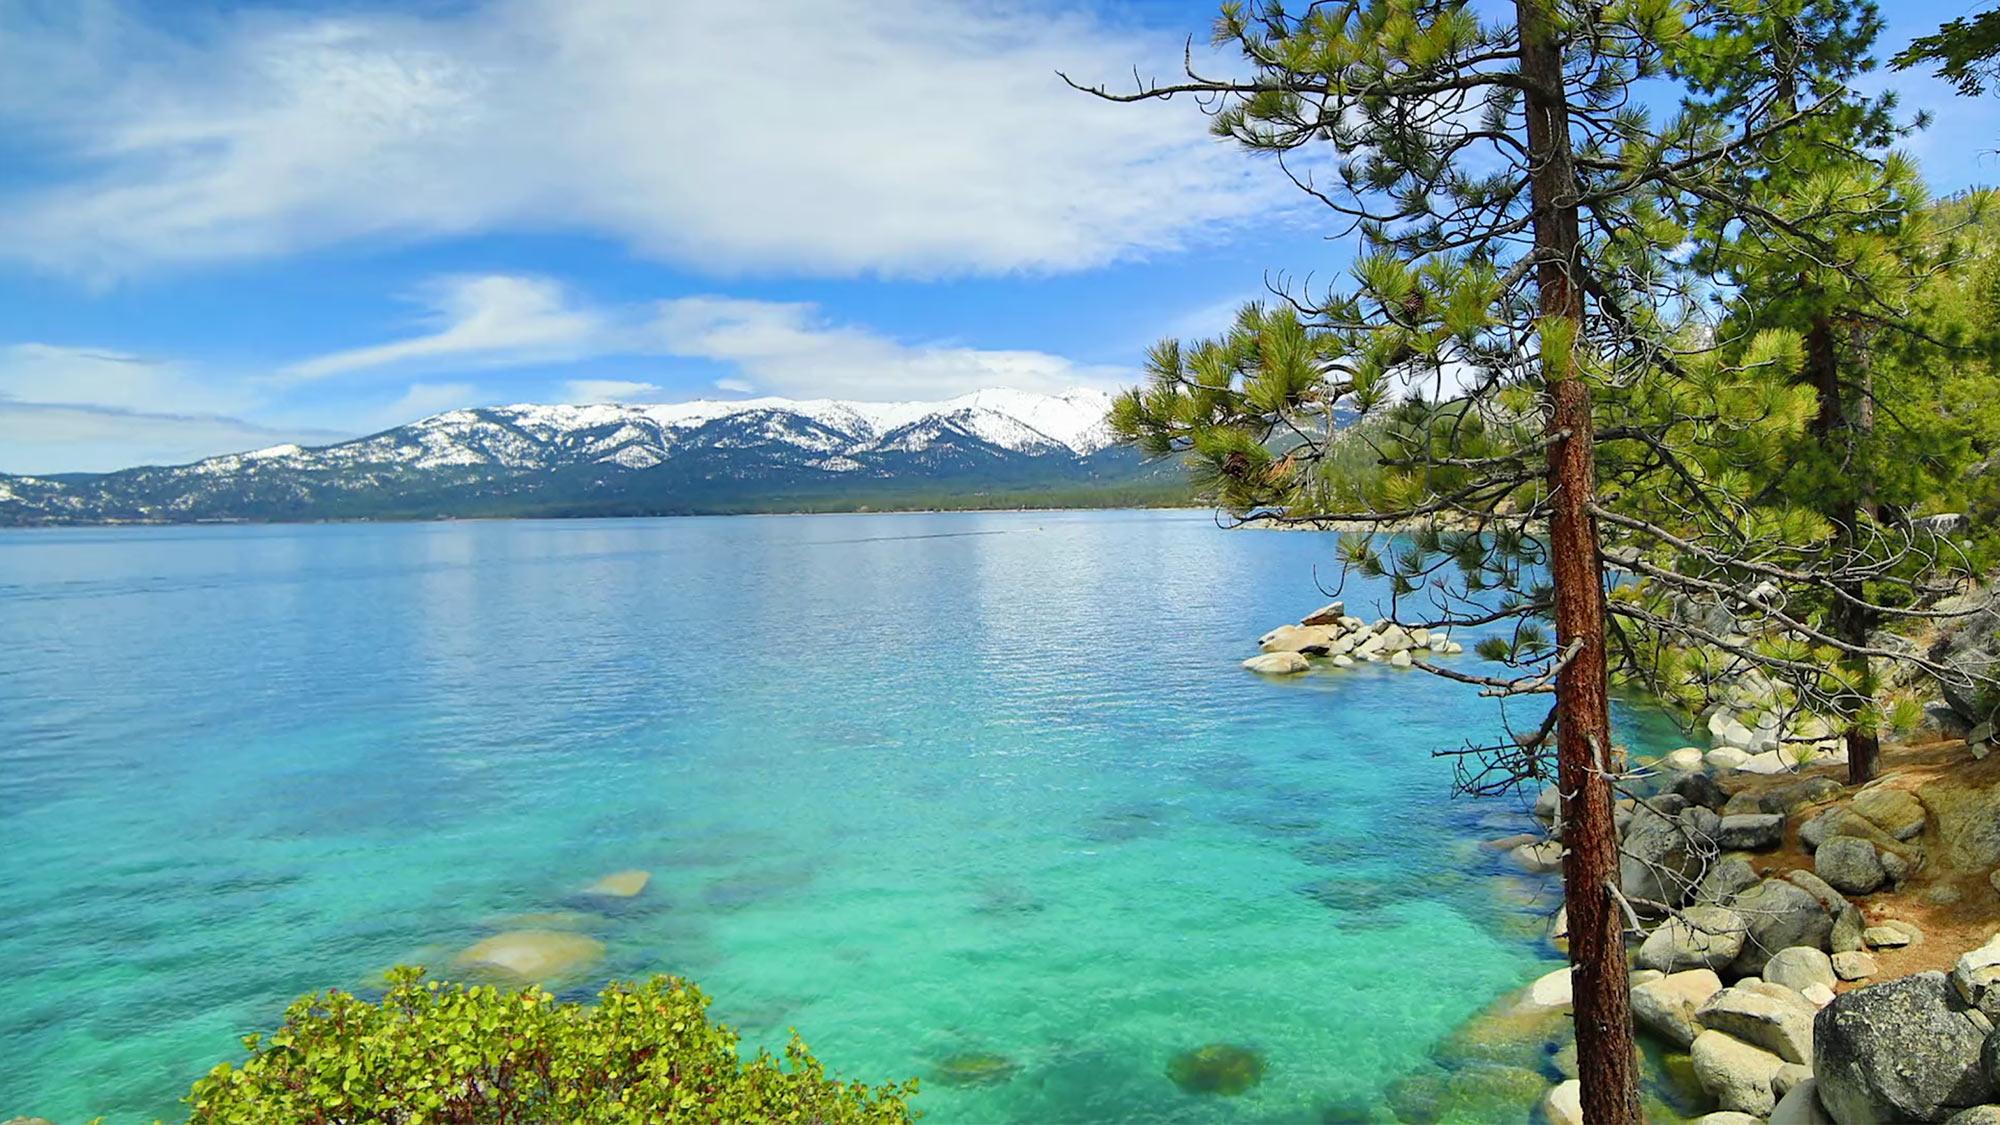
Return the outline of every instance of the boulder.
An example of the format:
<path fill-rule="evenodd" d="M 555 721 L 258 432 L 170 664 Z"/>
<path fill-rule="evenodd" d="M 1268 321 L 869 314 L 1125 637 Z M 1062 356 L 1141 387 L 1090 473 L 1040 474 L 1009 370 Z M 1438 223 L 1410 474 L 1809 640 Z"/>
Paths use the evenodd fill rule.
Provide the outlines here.
<path fill-rule="evenodd" d="M 1699 806 L 1714 810 L 1723 808 L 1729 798 L 1712 776 L 1697 770 L 1672 775 L 1666 790 L 1682 797 L 1690 806 Z"/>
<path fill-rule="evenodd" d="M 1907 945 L 1921 944 L 1923 937 L 1921 930 L 1911 924 L 1895 919 L 1887 919 L 1876 925 L 1867 927 L 1862 934 L 1866 945 L 1871 948 L 1899 948 Z"/>
<path fill-rule="evenodd" d="M 1727 966 L 1741 954 L 1748 927 L 1744 917 L 1726 907 L 1697 905 L 1689 907 L 1662 923 L 1642 943 L 1636 959 L 1639 966 L 1671 974 L 1696 968 L 1718 970 Z"/>
<path fill-rule="evenodd" d="M 1296 652 L 1272 652 L 1247 659 L 1242 662 L 1242 667 L 1255 673 L 1266 675 L 1293 675 L 1309 671 L 1311 666 L 1306 657 Z"/>
<path fill-rule="evenodd" d="M 1346 615 L 1344 601 L 1334 601 L 1306 616 L 1300 623 L 1304 626 L 1341 626 Z"/>
<path fill-rule="evenodd" d="M 1908 880 L 1913 869 L 1909 860 L 1895 852 L 1884 851 L 1877 855 L 1882 865 L 1887 883 L 1893 887 L 1900 886 Z"/>
<path fill-rule="evenodd" d="M 1879 970 L 1872 956 L 1861 951 L 1835 953 L 1831 959 L 1831 967 L 1840 980 L 1851 981 L 1868 979 L 1878 974 Z"/>
<path fill-rule="evenodd" d="M 1552 785 L 1538 793 L 1533 807 L 1533 816 L 1546 823 L 1552 823 L 1560 817 L 1560 791 Z"/>
<path fill-rule="evenodd" d="M 1725 1032 L 1711 1029 L 1701 1031 L 1693 1041 L 1690 1051 L 1697 1080 L 1723 1109 L 1764 1117 L 1772 1111 L 1777 1100 L 1772 1082 L 1785 1061 L 1776 1055 L 1735 1038 Z"/>
<path fill-rule="evenodd" d="M 1987 1014 L 1989 1018 L 2000 1018 L 2000 933 L 1996 935 L 1984 945 L 1959 956 L 1949 975 L 1951 984 L 1961 999 Z"/>
<path fill-rule="evenodd" d="M 1816 1079 L 1809 1077 L 1798 1082 L 1779 1098 L 1768 1119 L 1769 1125 L 1831 1125 L 1831 1118 L 1827 1116 L 1818 1099 Z"/>
<path fill-rule="evenodd" d="M 1818 898 L 1790 881 L 1766 879 L 1736 897 L 1731 906 L 1747 921 L 1747 935 L 1743 950 L 1730 966 L 1731 973 L 1742 976 L 1760 975 L 1772 955 L 1793 945 L 1825 949 L 1834 921 Z"/>
<path fill-rule="evenodd" d="M 1696 904 L 1713 905 L 1726 904 L 1739 893 L 1757 884 L 1761 880 L 1747 860 L 1740 857 L 1725 857 L 1708 868 L 1697 885 L 1693 899 Z"/>
<path fill-rule="evenodd" d="M 1930 816 L 1939 845 L 1933 854 L 1946 866 L 1958 871 L 1982 871 L 2000 864 L 2000 782 L 1981 787 L 1946 777 L 1920 786 L 1916 794 Z"/>
<path fill-rule="evenodd" d="M 1695 1120 L 1695 1125 L 1762 1125 L 1764 1118 L 1750 1114 L 1727 1110 L 1721 1110 L 1706 1114 Z"/>
<path fill-rule="evenodd" d="M 1962 1002 L 1942 972 L 1932 971 L 1857 989 L 1840 995 L 1816 1017 L 1814 1068 L 1822 1104 L 1839 1121 L 1941 1121 L 1963 1109 L 1992 1102 L 1995 1090 L 1979 1059 L 1991 1022 Z"/>
<path fill-rule="evenodd" d="M 1883 831 L 1899 840 L 1907 841 L 1921 834 L 1928 816 L 1921 802 L 1911 792 L 1876 785 L 1856 795 L 1849 806 L 1850 811 L 1870 821 Z"/>
<path fill-rule="evenodd" d="M 1573 1004 L 1573 987 L 1570 967 L 1566 965 L 1544 975 L 1525 988 L 1513 1007 L 1514 1013 L 1522 1015 L 1544 1014 L 1570 1011 Z"/>
<path fill-rule="evenodd" d="M 1726 745 L 1714 748 L 1705 755 L 1705 760 L 1710 767 L 1720 770 L 1733 770 L 1749 759 L 1751 755 L 1741 748 Z"/>
<path fill-rule="evenodd" d="M 1866 840 L 1850 836 L 1838 835 L 1826 838 L 1815 854 L 1814 870 L 1819 876 L 1836 889 L 1849 894 L 1867 894 L 1879 888 L 1886 879 L 1886 873 L 1873 844 Z"/>
<path fill-rule="evenodd" d="M 1812 1072 L 1809 1065 L 1788 1063 L 1773 1076 L 1773 1090 L 1781 1102 L 1788 1092 L 1802 1082 L 1811 1080 Z"/>
<path fill-rule="evenodd" d="M 1835 998 L 1836 994 L 1830 986 L 1818 984 L 1812 984 L 1802 991 L 1801 995 L 1817 1008 L 1823 1008 Z"/>
<path fill-rule="evenodd" d="M 1973 1107 L 1963 1110 L 1947 1119 L 1947 1125 L 2000 1125 L 2000 1105 L 1989 1104 Z"/>
<path fill-rule="evenodd" d="M 1634 987 L 1631 992 L 1631 1006 L 1635 1022 L 1677 1048 L 1687 1049 L 1701 1029 L 1695 1022 L 1695 1012 L 1722 988 L 1721 981 L 1713 970 L 1696 969 L 1675 973 Z"/>
<path fill-rule="evenodd" d="M 1667 794 L 1639 806 L 1621 844 L 1620 883 L 1627 898 L 1677 906 L 1686 901 L 1707 860 L 1714 855 L 1714 841 L 1720 818 L 1704 807 L 1686 808 L 1684 799 Z"/>
<path fill-rule="evenodd" d="M 1798 759 L 1791 751 L 1773 749 L 1752 755 L 1737 765 L 1736 769 L 1741 772 L 1763 775 L 1775 775 L 1796 773 L 1801 765 Z"/>
<path fill-rule="evenodd" d="M 1720 820 L 1717 841 L 1719 847 L 1731 851 L 1766 850 L 1777 847 L 1783 843 L 1786 818 L 1782 813 L 1760 813 L 1756 814 L 1722 816 Z"/>
<path fill-rule="evenodd" d="M 1687 746 L 1672 751 L 1662 757 L 1661 764 L 1667 769 L 1679 772 L 1690 772 L 1702 769 L 1705 759 L 1704 751 L 1697 747 Z"/>
<path fill-rule="evenodd" d="M 1789 947 L 1774 954 L 1767 963 L 1761 976 L 1767 981 L 1803 993 L 1808 986 L 1817 983 L 1832 987 L 1838 978 L 1829 956 L 1818 948 L 1804 947 Z"/>
<path fill-rule="evenodd" d="M 1695 1014 L 1696 1022 L 1705 1029 L 1726 1032 L 1738 1039 L 1775 1054 L 1787 1062 L 1803 1064 L 1811 1061 L 1813 1021 L 1817 1011 L 1812 1004 L 1790 989 L 1773 986 L 1757 989 L 1744 982 L 1714 994 Z"/>
<path fill-rule="evenodd" d="M 523 982 L 544 983 L 570 975 L 600 959 L 605 949 L 601 942 L 580 933 L 540 930 L 522 930 L 502 933 L 476 943 L 458 956 L 457 963 L 467 969 L 496 971 Z"/>
<path fill-rule="evenodd" d="M 1581 1104 L 1581 1082 L 1576 1079 L 1569 1079 L 1552 1088 L 1543 1101 L 1543 1116 L 1550 1125 L 1585 1125 Z"/>
<path fill-rule="evenodd" d="M 1259 639 L 1260 648 L 1267 654 L 1284 653 L 1307 653 L 1324 656 L 1339 637 L 1339 629 L 1322 626 L 1295 626 L 1285 625 L 1268 632 Z"/>
<path fill-rule="evenodd" d="M 1802 805 L 1819 802 L 1842 792 L 1844 787 L 1832 778 L 1821 776 L 1812 776 L 1772 787 L 1760 795 L 1759 802 L 1763 812 L 1790 812 Z"/>
<path fill-rule="evenodd" d="M 1509 851 L 1510 858 L 1523 869 L 1532 873 L 1547 873 L 1561 870 L 1563 850 L 1559 841 L 1546 840 L 1536 843 L 1518 845 Z"/>
<path fill-rule="evenodd" d="M 1408 650 L 1396 650 L 1389 658 L 1388 662 L 1391 666 L 1399 668 L 1410 668 L 1413 664 L 1413 658 Z"/>
<path fill-rule="evenodd" d="M 1821 812 L 1802 824 L 1799 833 L 1801 844 L 1809 850 L 1817 849 L 1826 840 L 1838 834 L 1866 840 L 1880 848 L 1892 850 L 1900 843 L 1873 822 L 1842 806 L 1834 806 Z"/>
<path fill-rule="evenodd" d="M 1344 668 L 1353 666 L 1355 662 L 1351 656 L 1344 654 L 1338 654 L 1330 657 L 1330 662 L 1336 667 Z"/>

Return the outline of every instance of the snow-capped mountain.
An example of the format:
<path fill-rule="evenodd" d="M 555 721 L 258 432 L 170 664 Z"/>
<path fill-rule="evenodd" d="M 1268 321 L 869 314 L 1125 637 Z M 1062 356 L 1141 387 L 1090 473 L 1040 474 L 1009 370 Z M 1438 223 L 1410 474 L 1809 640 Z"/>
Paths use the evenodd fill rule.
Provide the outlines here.
<path fill-rule="evenodd" d="M 1149 474 L 1129 451 L 1112 446 L 1106 419 L 1111 396 L 1091 389 L 1048 395 L 1006 390 L 986 390 L 941 402 L 876 403 L 768 398 L 669 404 L 521 405 L 451 411 L 367 437 L 317 448 L 283 445 L 171 467 L 143 467 L 111 473 L 0 477 L 0 524 L 252 520 L 525 514 L 650 514 L 853 506 L 899 506 L 897 498 L 934 500 L 1001 493 L 1128 484 Z"/>

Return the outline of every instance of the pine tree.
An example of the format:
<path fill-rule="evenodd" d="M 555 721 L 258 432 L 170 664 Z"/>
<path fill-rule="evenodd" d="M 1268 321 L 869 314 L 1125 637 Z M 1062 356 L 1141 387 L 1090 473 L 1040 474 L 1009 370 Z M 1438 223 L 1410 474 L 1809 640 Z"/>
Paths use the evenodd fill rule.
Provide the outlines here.
<path fill-rule="evenodd" d="M 1120 398 L 1112 419 L 1121 436 L 1153 454 L 1182 453 L 1216 501 L 1249 519 L 1363 521 L 1406 528 L 1407 538 L 1356 537 L 1342 547 L 1347 565 L 1387 577 L 1399 620 L 1423 626 L 1503 629 L 1478 647 L 1513 672 L 1492 678 L 1424 665 L 1503 699 L 1555 696 L 1552 708 L 1493 742 L 1460 750 L 1463 788 L 1485 793 L 1548 777 L 1551 742 L 1559 795 L 1584 1117 L 1596 1123 L 1639 1119 L 1623 942 L 1627 920 L 1679 904 L 1631 901 L 1622 890 L 1612 800 L 1625 771 L 1610 740 L 1608 695 L 1613 664 L 1657 675 L 1685 648 L 1702 645 L 1812 683 L 1841 642 L 1784 613 L 1760 583 L 1822 591 L 1849 576 L 1816 551 L 1828 529 L 1808 511 L 1756 504 L 1737 458 L 1775 455 L 1816 417 L 1812 389 L 1796 384 L 1804 353 L 1797 335 L 1766 329 L 1726 352 L 1700 317 L 1704 280 L 1684 255 L 1708 201 L 1737 187 L 1733 163 L 1833 112 L 1821 102 L 1764 114 L 1737 132 L 1696 105 L 1660 120 L 1634 103 L 1634 90 L 1716 34 L 1667 0 L 1516 0 L 1511 22 L 1482 24 L 1464 1 L 1357 0 L 1303 7 L 1225 5 L 1214 38 L 1242 54 L 1251 77 L 1187 79 L 1099 97 L 1131 102 L 1189 94 L 1206 100 L 1218 134 L 1275 158 L 1300 188 L 1345 220 L 1360 249 L 1347 285 L 1247 307 L 1224 339 L 1154 348 L 1148 386 Z M 1779 623 L 1782 635 L 1751 641 L 1724 636 L 1682 619 L 1675 607 L 1695 597 L 1749 607 Z"/>

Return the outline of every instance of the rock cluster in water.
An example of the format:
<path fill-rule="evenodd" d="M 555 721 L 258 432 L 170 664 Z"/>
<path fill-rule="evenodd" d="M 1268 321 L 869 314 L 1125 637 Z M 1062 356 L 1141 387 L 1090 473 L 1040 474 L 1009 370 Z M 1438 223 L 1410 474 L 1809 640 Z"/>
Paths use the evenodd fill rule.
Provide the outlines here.
<path fill-rule="evenodd" d="M 1295 675 L 1313 670 L 1315 657 L 1334 667 L 1349 667 L 1362 662 L 1405 668 L 1412 667 L 1420 656 L 1457 655 L 1464 651 L 1463 645 L 1451 640 L 1446 630 L 1404 626 L 1386 618 L 1370 623 L 1346 613 L 1344 602 L 1334 602 L 1303 618 L 1298 625 L 1282 625 L 1259 638 L 1261 654 L 1243 661 L 1243 668 L 1265 675 Z"/>
<path fill-rule="evenodd" d="M 519 916 L 513 921 L 516 927 L 487 937 L 458 954 L 454 963 L 462 970 L 495 977 L 517 984 L 547 984 L 573 978 L 601 960 L 606 948 L 601 941 L 579 931 L 602 918 L 578 909 Z M 585 907 L 616 907 L 638 899 L 652 881 L 648 871 L 633 869 L 608 874 L 585 887 L 571 900 Z"/>

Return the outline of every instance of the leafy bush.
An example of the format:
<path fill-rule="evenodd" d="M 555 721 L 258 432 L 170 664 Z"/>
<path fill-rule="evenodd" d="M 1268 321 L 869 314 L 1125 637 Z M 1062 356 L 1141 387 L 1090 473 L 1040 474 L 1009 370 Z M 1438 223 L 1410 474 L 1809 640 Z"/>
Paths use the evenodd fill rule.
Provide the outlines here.
<path fill-rule="evenodd" d="M 560 1002 L 536 988 L 507 993 L 492 987 L 424 982 L 421 969 L 403 967 L 390 972 L 388 993 L 376 1004 L 336 990 L 295 1001 L 271 1037 L 246 1036 L 249 1057 L 240 1066 L 223 1063 L 195 1083 L 188 1097 L 191 1123 L 334 1122 L 585 1122 L 726 1121 L 864 1123 L 912 1121 L 916 1081 L 875 1087 L 830 1079 L 795 1033 L 785 1053 L 789 1068 L 763 1050 L 747 1061 L 739 1057 L 736 1033 L 707 1019 L 708 997 L 690 982 L 659 976 L 642 985 L 612 984 L 593 1005 Z"/>

